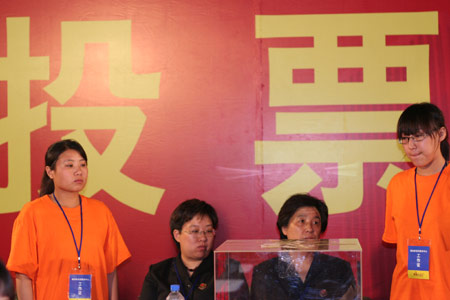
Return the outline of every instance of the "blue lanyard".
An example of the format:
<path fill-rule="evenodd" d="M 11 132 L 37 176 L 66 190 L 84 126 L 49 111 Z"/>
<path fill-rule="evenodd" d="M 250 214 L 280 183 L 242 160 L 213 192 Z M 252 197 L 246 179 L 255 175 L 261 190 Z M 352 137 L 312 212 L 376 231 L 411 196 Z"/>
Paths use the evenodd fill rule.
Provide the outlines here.
<path fill-rule="evenodd" d="M 192 294 L 195 287 L 199 279 L 199 275 L 198 274 L 194 281 L 194 282 L 188 294 L 184 291 L 184 285 L 179 274 L 179 272 L 176 263 L 176 259 L 174 262 L 175 271 L 176 271 L 177 278 L 180 284 L 181 292 L 185 297 L 186 300 L 188 300 Z"/>
<path fill-rule="evenodd" d="M 54 193 L 53 192 L 53 196 L 55 200 L 62 212 L 67 222 L 71 232 L 78 256 L 78 269 L 81 269 L 81 261 L 80 254 L 81 256 L 81 251 L 83 236 L 83 222 L 82 203 L 80 195 L 79 197 L 80 208 L 81 226 L 80 243 L 80 247 L 78 248 L 76 240 L 74 234 L 73 230 L 67 217 L 64 211 L 56 197 Z"/>
<path fill-rule="evenodd" d="M 421 219 L 419 217 L 418 197 L 417 188 L 417 184 L 416 180 L 417 174 L 417 169 L 416 167 L 415 171 L 414 181 L 415 187 L 416 209 L 419 228 L 418 232 L 419 234 L 419 240 L 421 240 L 421 229 L 426 212 L 431 199 L 436 187 L 443 172 L 443 171 L 447 165 L 447 161 L 445 161 L 445 163 L 440 172 L 433 188 L 425 208 Z"/>

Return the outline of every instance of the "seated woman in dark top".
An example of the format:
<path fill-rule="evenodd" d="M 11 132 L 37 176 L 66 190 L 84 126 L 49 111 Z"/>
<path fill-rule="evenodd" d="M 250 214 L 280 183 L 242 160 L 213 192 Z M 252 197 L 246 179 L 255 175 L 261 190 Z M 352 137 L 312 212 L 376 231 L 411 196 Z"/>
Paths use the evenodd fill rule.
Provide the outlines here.
<path fill-rule="evenodd" d="M 173 211 L 170 221 L 170 227 L 173 239 L 180 251 L 179 255 L 150 266 L 149 271 L 145 278 L 139 299 L 144 300 L 165 300 L 170 291 L 170 285 L 175 284 L 180 285 L 180 291 L 186 300 L 210 300 L 214 299 L 214 260 L 212 250 L 214 242 L 215 234 L 218 224 L 218 218 L 216 212 L 212 206 L 204 201 L 196 199 L 192 199 L 183 202 Z M 248 285 L 244 279 L 242 286 L 230 295 L 230 300 L 244 300 L 249 298 Z M 243 274 L 238 272 L 242 268 L 238 268 L 236 276 L 241 276 L 243 279 Z"/>
<path fill-rule="evenodd" d="M 349 263 L 342 259 L 316 252 L 296 252 L 281 253 L 278 257 L 263 262 L 255 267 L 253 271 L 251 289 L 251 300 L 289 300 L 300 299 L 304 300 L 315 299 L 354 299 L 356 295 L 355 280 Z M 277 224 L 281 239 L 295 239 L 306 240 L 319 239 L 320 235 L 326 230 L 328 218 L 328 209 L 325 203 L 311 196 L 304 194 L 297 194 L 289 198 L 284 204 L 279 212 Z"/>

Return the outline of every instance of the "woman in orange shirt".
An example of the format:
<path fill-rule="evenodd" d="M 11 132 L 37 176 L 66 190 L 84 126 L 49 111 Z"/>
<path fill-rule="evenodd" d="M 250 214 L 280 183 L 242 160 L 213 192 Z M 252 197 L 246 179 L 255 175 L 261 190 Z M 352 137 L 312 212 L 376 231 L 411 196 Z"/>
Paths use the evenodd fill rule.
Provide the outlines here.
<path fill-rule="evenodd" d="M 7 265 L 8 269 L 16 273 L 17 296 L 19 300 L 36 299 L 40 300 L 85 299 L 99 300 L 108 299 L 118 299 L 116 267 L 130 256 L 110 210 L 100 201 L 85 197 L 79 194 L 86 185 L 88 173 L 86 153 L 80 144 L 73 140 L 61 140 L 48 147 L 45 157 L 45 169 L 41 184 L 40 197 L 24 205 L 14 223 L 10 256 Z"/>
<path fill-rule="evenodd" d="M 397 263 L 392 277 L 391 298 L 397 300 L 406 299 L 410 300 L 419 299 L 447 299 L 450 294 L 450 217 L 450 172 L 447 164 L 449 153 L 448 134 L 442 111 L 435 105 L 428 103 L 410 105 L 401 115 L 397 127 L 397 137 L 406 155 L 411 161 L 414 167 L 408 170 L 401 172 L 394 176 L 389 185 L 387 191 L 385 229 L 383 236 L 383 241 L 397 245 L 396 256 Z"/>

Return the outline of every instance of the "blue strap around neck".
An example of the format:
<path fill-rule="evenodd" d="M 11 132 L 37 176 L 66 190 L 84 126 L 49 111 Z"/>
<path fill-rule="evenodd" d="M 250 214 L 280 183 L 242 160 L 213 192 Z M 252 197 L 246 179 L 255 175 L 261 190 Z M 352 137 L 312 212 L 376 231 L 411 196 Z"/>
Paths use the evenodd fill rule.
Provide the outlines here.
<path fill-rule="evenodd" d="M 54 193 L 53 192 L 53 196 L 55 200 L 63 214 L 66 220 L 71 232 L 76 249 L 78 257 L 78 269 L 81 269 L 81 251 L 83 236 L 83 221 L 82 202 L 80 194 L 79 196 L 80 211 L 81 225 L 80 244 L 80 245 L 79 249 L 74 235 L 74 234 L 73 230 L 69 221 L 61 205 L 57 199 Z"/>
<path fill-rule="evenodd" d="M 416 166 L 414 178 L 415 189 L 416 207 L 417 217 L 419 228 L 418 232 L 419 234 L 419 241 L 421 238 L 421 229 L 424 219 L 427 210 L 436 187 L 442 174 L 444 170 L 447 165 L 447 161 L 445 161 L 444 165 L 441 170 L 435 183 L 427 203 L 421 218 L 421 220 L 419 216 L 418 198 L 417 185 L 417 178 L 416 180 L 417 174 L 417 168 Z"/>

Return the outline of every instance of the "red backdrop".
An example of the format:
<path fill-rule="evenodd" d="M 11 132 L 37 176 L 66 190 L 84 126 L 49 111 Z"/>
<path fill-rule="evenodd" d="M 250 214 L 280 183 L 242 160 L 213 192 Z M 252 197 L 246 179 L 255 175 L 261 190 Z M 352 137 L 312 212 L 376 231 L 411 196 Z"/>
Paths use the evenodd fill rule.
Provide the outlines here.
<path fill-rule="evenodd" d="M 6 261 L 9 255 L 12 224 L 23 202 L 36 198 L 43 169 L 43 158 L 47 145 L 67 135 L 82 137 L 83 147 L 89 144 L 90 174 L 88 194 L 105 202 L 111 209 L 133 257 L 119 268 L 120 299 L 136 299 L 149 265 L 176 254 L 168 226 L 169 214 L 182 201 L 195 197 L 211 202 L 218 212 L 220 218 L 216 246 L 228 239 L 277 238 L 276 224 L 277 204 L 271 204 L 267 193 L 290 178 L 306 164 L 321 179 L 306 190 L 302 181 L 298 183 L 298 192 L 309 192 L 324 199 L 323 188 L 333 189 L 340 185 L 339 176 L 348 162 L 333 144 L 310 143 L 307 148 L 321 146 L 317 151 L 308 150 L 303 156 L 321 157 L 303 161 L 287 151 L 270 152 L 262 141 L 283 142 L 353 141 L 350 146 L 362 168 L 361 178 L 362 197 L 360 206 L 331 214 L 325 238 L 358 238 L 363 248 L 363 280 L 364 296 L 387 300 L 396 251 L 382 246 L 385 191 L 378 183 L 390 163 L 403 169 L 409 166 L 400 159 L 373 159 L 357 153 L 367 151 L 365 141 L 376 141 L 371 152 L 377 152 L 395 138 L 394 130 L 361 132 L 352 129 L 335 132 L 314 132 L 315 123 L 305 130 L 291 126 L 292 133 L 279 134 L 279 112 L 300 113 L 327 113 L 400 111 L 413 102 L 430 101 L 440 106 L 448 119 L 450 110 L 447 99 L 450 92 L 450 4 L 449 0 L 411 1 L 391 0 L 368 1 L 356 0 L 321 1 L 256 0 L 200 1 L 113 0 L 45 1 L 16 0 L 1 4 L 0 16 L 0 258 Z M 319 99 L 308 99 L 300 90 L 292 100 L 287 91 L 276 87 L 276 66 L 284 64 L 270 51 L 278 49 L 319 49 L 326 32 L 342 25 L 341 21 L 325 17 L 343 16 L 343 23 L 352 25 L 350 15 L 369 14 L 353 27 L 357 32 L 346 31 L 342 36 L 356 36 L 343 43 L 374 49 L 364 37 L 381 26 L 401 27 L 403 20 L 385 25 L 369 17 L 392 13 L 406 14 L 410 12 L 438 12 L 430 19 L 437 22 L 437 32 L 387 33 L 383 35 L 384 46 L 428 45 L 424 53 L 413 54 L 425 59 L 429 73 L 423 72 L 425 66 L 403 68 L 403 64 L 385 64 L 397 68 L 393 81 L 410 82 L 417 73 L 424 75 L 417 80 L 426 86 L 420 99 L 396 96 L 343 101 L 339 90 L 326 85 L 314 94 Z M 382 59 L 376 56 L 354 57 L 367 63 L 352 64 L 352 55 L 343 55 L 343 67 L 354 70 L 338 75 L 339 82 L 370 83 L 369 69 Z M 266 26 L 294 32 L 279 36 L 263 36 L 258 17 L 267 15 L 279 16 L 296 15 L 311 25 L 299 31 L 307 34 L 298 36 L 296 24 L 283 20 Z M 323 72 L 307 61 L 300 63 L 288 60 L 292 65 L 292 84 L 320 84 Z M 321 64 L 336 64 L 332 51 L 324 47 Z M 351 185 L 346 187 L 350 196 L 342 201 L 342 207 L 354 202 Z M 127 72 L 143 79 L 142 85 L 136 80 L 118 76 Z M 379 88 L 375 85 L 360 95 L 376 95 Z M 130 23 L 131 34 L 120 36 Z M 36 61 L 27 61 L 23 57 L 42 58 Z M 101 170 L 115 164 L 111 172 Z M 78 58 L 82 64 L 70 66 Z M 119 135 L 123 140 L 113 141 Z"/>

